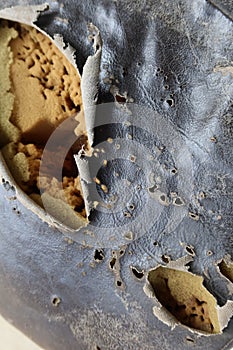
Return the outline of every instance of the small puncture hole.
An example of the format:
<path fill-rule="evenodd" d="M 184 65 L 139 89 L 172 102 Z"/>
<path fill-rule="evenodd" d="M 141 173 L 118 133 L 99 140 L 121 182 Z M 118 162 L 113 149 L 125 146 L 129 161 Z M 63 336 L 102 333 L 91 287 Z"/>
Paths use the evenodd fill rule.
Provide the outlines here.
<path fill-rule="evenodd" d="M 189 343 L 193 343 L 196 341 L 190 337 L 186 337 L 186 341 Z"/>
<path fill-rule="evenodd" d="M 118 280 L 116 283 L 118 287 L 121 287 L 122 286 L 122 282 Z"/>
<path fill-rule="evenodd" d="M 135 267 L 131 266 L 131 270 L 134 276 L 138 279 L 142 279 L 144 276 L 144 272 L 142 269 L 141 271 L 139 270 Z"/>
<path fill-rule="evenodd" d="M 175 106 L 174 105 L 174 100 L 170 98 L 166 100 L 167 104 L 171 107 Z"/>
<path fill-rule="evenodd" d="M 116 258 L 112 258 L 109 264 L 110 268 L 113 269 L 114 269 L 115 263 L 116 265 Z"/>
<path fill-rule="evenodd" d="M 178 197 L 174 199 L 174 204 L 178 206 L 180 206 L 184 204 L 184 202 L 180 199 L 182 198 Z"/>
<path fill-rule="evenodd" d="M 178 169 L 174 168 L 172 169 L 171 170 L 171 174 L 173 175 L 177 174 L 177 170 Z"/>
<path fill-rule="evenodd" d="M 189 213 L 189 217 L 194 220 L 197 221 L 199 220 L 199 218 L 198 214 L 197 214 L 190 212 Z"/>
<path fill-rule="evenodd" d="M 124 77 L 128 75 L 128 69 L 127 68 L 123 68 L 123 73 L 122 73 Z"/>
<path fill-rule="evenodd" d="M 170 262 L 170 257 L 164 254 L 164 255 L 161 256 L 161 258 L 163 261 L 163 262 L 167 263 L 166 264 Z"/>
<path fill-rule="evenodd" d="M 194 256 L 195 254 L 194 248 L 190 245 L 187 245 L 185 248 L 189 255 L 190 255 Z"/>
<path fill-rule="evenodd" d="M 125 96 L 124 96 L 117 94 L 116 93 L 115 98 L 118 103 L 126 103 L 126 99 Z"/>
<path fill-rule="evenodd" d="M 56 296 L 57 297 L 53 297 L 52 301 L 52 305 L 56 307 L 61 303 L 61 299 L 60 298 Z"/>
<path fill-rule="evenodd" d="M 196 342 L 195 341 L 194 339 L 190 337 L 186 337 L 187 344 L 188 343 L 192 344 Z"/>
<path fill-rule="evenodd" d="M 158 188 L 157 184 L 156 186 L 155 184 L 154 186 L 149 188 L 149 192 L 154 193 Z"/>
<path fill-rule="evenodd" d="M 161 201 L 164 202 L 166 201 L 166 196 L 165 195 L 161 195 L 160 198 Z"/>
<path fill-rule="evenodd" d="M 94 256 L 94 260 L 98 262 L 101 262 L 104 258 L 105 256 L 103 251 L 101 250 L 95 250 Z"/>

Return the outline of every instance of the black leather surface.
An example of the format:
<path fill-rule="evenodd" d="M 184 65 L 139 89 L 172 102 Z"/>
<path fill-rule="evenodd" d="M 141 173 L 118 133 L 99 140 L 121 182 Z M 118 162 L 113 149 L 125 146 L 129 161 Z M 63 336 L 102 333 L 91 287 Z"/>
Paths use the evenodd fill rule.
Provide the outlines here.
<path fill-rule="evenodd" d="M 87 37 L 87 23 L 93 22 L 100 30 L 104 42 L 100 76 L 99 103 L 112 102 L 113 97 L 105 80 L 107 69 L 118 81 L 119 93 L 127 92 L 134 102 L 160 114 L 165 126 L 169 123 L 182 140 L 183 147 L 191 155 L 192 169 L 192 182 L 188 177 L 183 185 L 190 187 L 187 210 L 199 216 L 198 222 L 185 215 L 174 231 L 167 233 L 164 228 L 169 217 L 169 209 L 165 207 L 162 216 L 141 238 L 129 245 L 121 262 L 121 273 L 126 286 L 125 293 L 115 288 L 113 275 L 108 266 L 111 255 L 111 249 L 105 249 L 105 259 L 94 268 L 90 266 L 96 249 L 85 249 L 78 243 L 68 244 L 61 233 L 42 222 L 29 210 L 23 207 L 18 200 L 9 200 L 15 193 L 7 183 L 0 188 L 1 207 L 0 252 L 0 309 L 2 314 L 47 349 L 55 350 L 116 349 L 173 349 L 175 344 L 176 349 L 230 349 L 233 331 L 232 320 L 221 336 L 200 337 L 179 326 L 172 331 L 152 314 L 153 302 L 143 292 L 144 282 L 135 281 L 130 272 L 130 264 L 145 270 L 164 263 L 161 257 L 164 253 L 175 260 L 186 254 L 180 243 L 185 242 L 195 247 L 196 254 L 190 268 L 192 272 L 202 275 L 206 286 L 222 306 L 229 299 L 233 299 L 228 291 L 226 281 L 220 276 L 215 264 L 227 254 L 233 255 L 232 224 L 233 193 L 232 138 L 233 117 L 232 100 L 233 94 L 232 73 L 225 74 L 222 68 L 232 66 L 233 56 L 233 28 L 231 2 L 215 2 L 215 6 L 203 0 L 190 2 L 184 1 L 78 1 L 51 1 L 49 11 L 41 15 L 37 24 L 51 35 L 59 32 L 76 50 L 77 64 L 81 72 L 86 59 L 93 51 Z M 115 129 L 111 130 L 97 131 L 95 142 L 114 136 Z M 6 1 L 1 7 L 25 3 L 43 3 L 38 1 Z M 60 297 L 62 301 L 57 308 L 51 304 L 54 295 Z M 207 194 L 207 198 L 197 200 L 197 196 L 201 191 Z M 172 181 L 166 178 L 169 189 L 177 187 Z M 164 136 L 156 135 L 158 143 L 164 144 Z M 140 138 L 138 129 L 134 137 L 145 143 L 145 137 Z M 165 164 L 169 157 L 166 153 L 160 164 Z M 187 341 L 186 336 L 194 338 L 194 344 Z M 60 18 L 69 20 L 67 25 Z M 214 252 L 211 256 L 206 255 L 208 251 Z"/>

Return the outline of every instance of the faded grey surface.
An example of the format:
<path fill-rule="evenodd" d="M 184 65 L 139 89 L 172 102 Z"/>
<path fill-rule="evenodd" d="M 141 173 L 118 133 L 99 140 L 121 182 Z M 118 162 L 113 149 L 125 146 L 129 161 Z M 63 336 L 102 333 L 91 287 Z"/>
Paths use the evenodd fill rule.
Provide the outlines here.
<path fill-rule="evenodd" d="M 225 15 L 231 19 L 232 21 L 233 17 L 233 5 L 231 0 L 207 0 L 212 4 L 218 9 Z"/>
<path fill-rule="evenodd" d="M 61 233 L 41 221 L 13 197 L 15 192 L 6 181 L 0 189 L 1 200 L 0 287 L 0 309 L 2 314 L 47 349 L 102 349 L 173 349 L 175 344 L 177 349 L 230 349 L 233 330 L 232 320 L 221 336 L 198 337 L 180 326 L 173 331 L 156 319 L 152 312 L 153 302 L 143 291 L 144 280 L 136 281 L 130 271 L 130 264 L 144 270 L 164 263 L 161 257 L 164 253 L 175 260 L 187 253 L 180 242 L 192 245 L 196 254 L 190 268 L 192 272 L 200 274 L 204 277 L 206 287 L 217 297 L 220 306 L 233 297 L 228 292 L 226 281 L 219 274 L 214 264 L 227 254 L 233 255 L 232 226 L 232 157 L 232 76 L 214 72 L 214 66 L 229 66 L 233 60 L 233 23 L 217 9 L 203 0 L 190 2 L 161 0 L 141 2 L 121 1 L 63 1 L 64 7 L 58 2 L 51 2 L 50 12 L 41 16 L 38 24 L 50 34 L 58 33 L 77 50 L 77 64 L 81 70 L 92 49 L 87 39 L 87 23 L 92 22 L 99 28 L 103 39 L 102 71 L 100 79 L 100 103 L 113 100 L 109 87 L 103 80 L 107 63 L 109 72 L 117 79 L 120 93 L 128 92 L 135 102 L 155 110 L 172 123 L 175 129 L 181 136 L 192 155 L 194 181 L 187 208 L 200 216 L 197 222 L 186 216 L 176 229 L 168 234 L 164 229 L 170 213 L 164 208 L 162 219 L 142 237 L 130 245 L 121 259 L 121 275 L 126 287 L 124 292 L 114 286 L 114 274 L 107 267 L 112 254 L 110 249 L 105 249 L 105 258 L 93 268 L 89 265 L 93 260 L 95 249 L 84 248 L 78 243 L 69 244 Z M 5 1 L 1 6 L 30 3 L 35 4 L 43 1 Z M 99 139 L 113 135 L 117 131 L 112 127 L 97 135 Z M 57 308 L 50 303 L 54 296 L 61 297 L 61 302 Z M 195 198 L 201 190 L 209 195 L 205 199 Z M 70 24 L 66 25 L 59 18 L 67 18 Z M 193 338 L 195 343 L 186 341 L 187 336 Z M 175 106 L 168 105 L 172 97 Z M 214 136 L 217 142 L 209 141 Z M 215 218 L 221 214 L 221 221 Z M 213 251 L 209 257 L 206 251 Z"/>

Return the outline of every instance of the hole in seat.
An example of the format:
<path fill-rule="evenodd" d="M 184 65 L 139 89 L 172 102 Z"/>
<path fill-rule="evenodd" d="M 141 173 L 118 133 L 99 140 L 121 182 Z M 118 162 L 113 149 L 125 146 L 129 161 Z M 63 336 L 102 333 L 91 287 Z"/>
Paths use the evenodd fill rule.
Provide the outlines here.
<path fill-rule="evenodd" d="M 188 272 L 182 271 L 160 266 L 160 267 L 150 271 L 148 275 L 148 280 L 154 291 L 156 297 L 161 304 L 163 306 L 181 323 L 189 327 L 209 333 L 220 333 L 220 328 L 217 311 L 217 304 L 216 300 L 211 293 L 209 293 L 202 283 L 203 281 L 202 277 L 194 275 Z"/>

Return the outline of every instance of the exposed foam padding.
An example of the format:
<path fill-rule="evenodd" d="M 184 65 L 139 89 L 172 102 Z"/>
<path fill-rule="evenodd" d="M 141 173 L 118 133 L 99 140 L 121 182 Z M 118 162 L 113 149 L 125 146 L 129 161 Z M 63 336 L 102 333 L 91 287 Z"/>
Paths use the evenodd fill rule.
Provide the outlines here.
<path fill-rule="evenodd" d="M 36 30 L 37 29 L 22 25 L 17 27 L 19 35 L 10 44 L 14 59 L 11 68 L 11 73 L 12 91 L 15 97 L 14 110 L 10 121 L 20 129 L 24 141 L 29 142 L 40 143 L 46 141 L 49 135 L 62 121 L 78 112 L 81 108 L 82 103 L 80 85 L 80 78 L 76 70 L 49 38 Z"/>
<path fill-rule="evenodd" d="M 220 271 L 229 281 L 233 283 L 233 262 L 231 261 L 226 260 L 225 262 L 224 258 L 220 263 L 219 266 Z"/>
<path fill-rule="evenodd" d="M 191 328 L 213 334 L 221 332 L 218 316 L 216 299 L 214 297 L 203 285 L 203 278 L 188 272 L 182 271 L 160 266 L 154 270 L 151 270 L 148 275 L 148 280 L 153 290 L 156 297 L 163 307 L 176 318 L 178 322 Z"/>
<path fill-rule="evenodd" d="M 0 29 L 0 66 L 0 82 L 1 80 L 0 89 L 0 143 L 0 147 L 1 147 L 11 141 L 16 141 L 19 139 L 20 133 L 17 127 L 14 126 L 10 121 L 12 113 L 14 102 L 14 96 L 11 91 L 10 68 L 13 62 L 13 54 L 9 46 L 10 41 L 18 36 L 18 32 L 14 28 L 10 28 L 5 24 L 3 24 Z"/>
<path fill-rule="evenodd" d="M 0 89 L 0 145 L 3 155 L 12 174 L 18 184 L 27 195 L 43 207 L 43 197 L 46 202 L 46 209 L 50 208 L 56 219 L 60 219 L 63 211 L 66 218 L 71 214 L 72 219 L 68 220 L 73 228 L 79 228 L 81 223 L 87 222 L 85 208 L 78 173 L 74 159 L 72 148 L 67 150 L 60 179 L 55 175 L 51 174 L 51 169 L 57 169 L 56 160 L 58 156 L 58 149 L 47 152 L 49 154 L 48 175 L 44 174 L 39 182 L 41 161 L 45 145 L 53 132 L 63 121 L 74 116 L 76 120 L 73 131 L 77 137 L 77 141 L 74 147 L 75 154 L 84 147 L 88 147 L 82 102 L 81 89 L 81 80 L 77 70 L 52 41 L 45 35 L 34 28 L 23 24 L 4 21 L 0 23 L 0 56 L 1 60 L 0 71 L 1 84 Z"/>

